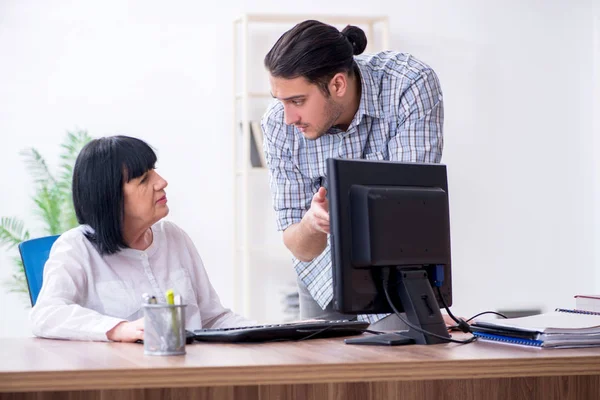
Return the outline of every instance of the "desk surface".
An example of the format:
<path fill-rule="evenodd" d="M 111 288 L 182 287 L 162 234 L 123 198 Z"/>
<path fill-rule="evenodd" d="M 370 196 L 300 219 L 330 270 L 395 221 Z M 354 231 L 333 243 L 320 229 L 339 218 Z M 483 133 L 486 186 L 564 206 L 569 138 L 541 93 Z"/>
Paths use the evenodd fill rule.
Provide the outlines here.
<path fill-rule="evenodd" d="M 340 338 L 264 344 L 215 344 L 197 343 L 186 347 L 187 355 L 166 357 L 144 355 L 142 344 L 76 342 L 31 338 L 3 339 L 0 368 L 0 392 L 97 389 L 156 388 L 160 387 L 262 385 L 336 382 L 401 381 L 557 376 L 582 375 L 600 375 L 600 348 L 550 350 L 481 342 L 464 345 L 451 344 L 391 347 L 345 345 Z"/>

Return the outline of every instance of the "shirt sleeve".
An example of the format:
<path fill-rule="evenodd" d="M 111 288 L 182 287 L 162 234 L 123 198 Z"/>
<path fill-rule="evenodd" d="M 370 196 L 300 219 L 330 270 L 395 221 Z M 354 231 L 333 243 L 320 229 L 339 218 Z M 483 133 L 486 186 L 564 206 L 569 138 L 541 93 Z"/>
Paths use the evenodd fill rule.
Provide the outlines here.
<path fill-rule="evenodd" d="M 106 333 L 123 320 L 118 318 L 103 315 L 93 310 L 80 306 L 81 300 L 87 293 L 87 279 L 83 270 L 77 267 L 80 262 L 72 246 L 59 238 L 53 247 L 49 258 L 44 268 L 42 288 L 35 304 L 30 313 L 30 318 L 33 334 L 39 337 L 59 339 L 107 341 Z"/>
<path fill-rule="evenodd" d="M 235 313 L 221 304 L 219 297 L 211 283 L 201 258 L 189 236 L 183 231 L 182 231 L 187 247 L 191 254 L 192 258 L 193 269 L 191 275 L 195 281 L 191 283 L 196 290 L 197 302 L 201 318 L 201 323 L 203 328 L 220 328 L 255 325 L 256 322 L 247 319 Z"/>
<path fill-rule="evenodd" d="M 288 135 L 293 134 L 280 119 L 278 112 L 267 112 L 261 122 L 264 135 L 263 148 L 270 175 L 270 187 L 273 199 L 273 206 L 276 213 L 278 231 L 283 231 L 291 225 L 299 222 L 310 207 L 313 195 L 319 190 L 319 183 L 302 175 L 298 167 L 292 159 Z"/>
<path fill-rule="evenodd" d="M 433 69 L 425 69 L 421 74 L 402 94 L 399 104 L 399 118 L 397 134 L 391 138 L 388 149 L 390 160 L 406 162 L 418 162 L 437 163 L 441 161 L 443 146 L 443 120 L 444 116 L 443 105 L 443 99 L 439 81 Z"/>

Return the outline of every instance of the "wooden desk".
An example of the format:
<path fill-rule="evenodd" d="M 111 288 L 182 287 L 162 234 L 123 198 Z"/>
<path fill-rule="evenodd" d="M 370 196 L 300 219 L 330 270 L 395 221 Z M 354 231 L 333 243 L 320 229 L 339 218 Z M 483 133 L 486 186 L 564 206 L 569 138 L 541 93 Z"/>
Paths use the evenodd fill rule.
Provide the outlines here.
<path fill-rule="evenodd" d="M 324 339 L 293 343 L 256 344 L 252 345 L 196 344 L 187 346 L 187 355 L 168 357 L 144 356 L 142 346 L 134 344 L 75 342 L 29 338 L 3 339 L 0 370 L 0 399 L 148 399 L 340 399 L 507 399 L 594 399 L 600 397 L 600 349 L 545 350 L 482 342 L 465 345 L 447 344 L 430 346 L 378 347 L 345 345 L 341 339 Z"/>

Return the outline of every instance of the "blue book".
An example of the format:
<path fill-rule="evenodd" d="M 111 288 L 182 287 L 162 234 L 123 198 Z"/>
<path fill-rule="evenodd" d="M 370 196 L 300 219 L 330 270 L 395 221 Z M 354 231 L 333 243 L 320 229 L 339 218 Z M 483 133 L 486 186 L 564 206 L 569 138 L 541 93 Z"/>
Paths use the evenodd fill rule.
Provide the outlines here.
<path fill-rule="evenodd" d="M 472 334 L 481 340 L 490 341 L 501 342 L 513 344 L 529 346 L 538 347 L 543 347 L 544 342 L 542 340 L 530 339 L 519 337 L 513 337 L 495 334 L 480 332 L 476 331 Z"/>

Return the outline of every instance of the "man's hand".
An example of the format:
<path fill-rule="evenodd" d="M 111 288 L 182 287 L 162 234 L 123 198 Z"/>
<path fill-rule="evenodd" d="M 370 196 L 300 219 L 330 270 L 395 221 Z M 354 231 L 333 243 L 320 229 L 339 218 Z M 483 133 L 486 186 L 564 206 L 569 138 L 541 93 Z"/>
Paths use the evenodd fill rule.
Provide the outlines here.
<path fill-rule="evenodd" d="M 138 340 L 144 340 L 144 317 L 139 319 L 131 322 L 125 321 L 121 322 L 114 327 L 106 333 L 107 338 L 112 341 L 119 342 L 135 342 Z"/>
<path fill-rule="evenodd" d="M 312 197 L 311 205 L 304 217 L 307 225 L 311 230 L 328 234 L 330 233 L 330 225 L 328 201 L 326 197 L 327 191 L 324 187 L 320 187 L 317 193 Z"/>
<path fill-rule="evenodd" d="M 290 226 L 284 231 L 283 236 L 284 244 L 299 261 L 309 262 L 323 252 L 327 245 L 327 236 L 330 232 L 330 226 L 328 206 L 328 201 L 326 197 L 327 191 L 324 187 L 320 187 L 317 193 L 313 196 L 309 210 L 304 215 L 301 221 Z"/>

